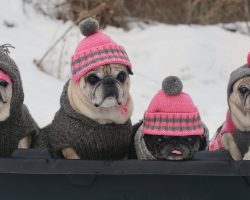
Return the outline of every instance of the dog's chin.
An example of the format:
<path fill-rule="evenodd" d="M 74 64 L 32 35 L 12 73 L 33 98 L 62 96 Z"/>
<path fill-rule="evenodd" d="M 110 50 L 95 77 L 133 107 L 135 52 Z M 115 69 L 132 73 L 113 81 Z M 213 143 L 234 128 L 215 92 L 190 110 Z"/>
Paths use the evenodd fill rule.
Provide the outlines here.
<path fill-rule="evenodd" d="M 250 102 L 247 102 L 244 106 L 244 111 L 250 113 Z"/>
<path fill-rule="evenodd" d="M 0 116 L 0 122 L 3 122 L 7 120 L 9 116 Z"/>
<path fill-rule="evenodd" d="M 245 106 L 243 112 L 244 113 L 250 113 L 250 106 Z"/>
<path fill-rule="evenodd" d="M 100 105 L 97 104 L 94 106 L 102 108 L 107 108 L 112 107 L 118 105 L 118 102 L 116 98 L 114 97 L 108 97 L 104 99 Z"/>
<path fill-rule="evenodd" d="M 185 160 L 185 158 L 181 156 L 167 156 L 165 160 L 172 160 L 176 161 L 181 160 Z"/>
<path fill-rule="evenodd" d="M 190 147 L 184 147 L 182 148 L 173 148 L 166 150 L 163 149 L 155 155 L 158 160 L 171 160 L 175 161 L 182 160 L 187 160 L 192 158 L 194 154 L 194 151 L 191 150 Z"/>
<path fill-rule="evenodd" d="M 9 117 L 10 115 L 10 110 L 7 108 L 3 108 L 0 104 L 0 122 L 6 121 Z"/>
<path fill-rule="evenodd" d="M 178 161 L 183 160 L 188 160 L 192 158 L 194 156 L 190 154 L 188 155 L 180 155 L 169 153 L 168 155 L 162 156 L 157 156 L 155 157 L 159 160 L 171 160 L 176 161 L 180 160 Z"/>

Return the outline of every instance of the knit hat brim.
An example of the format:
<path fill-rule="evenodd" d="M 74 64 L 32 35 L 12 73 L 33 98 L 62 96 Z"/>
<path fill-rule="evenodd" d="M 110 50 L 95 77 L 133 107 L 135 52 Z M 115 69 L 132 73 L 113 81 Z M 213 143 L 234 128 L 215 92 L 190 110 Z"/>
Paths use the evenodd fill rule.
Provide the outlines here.
<path fill-rule="evenodd" d="M 99 46 L 98 49 L 96 48 L 89 49 L 82 52 L 75 53 L 72 57 L 71 69 L 72 75 L 74 80 L 77 81 L 83 76 L 89 72 L 97 68 L 106 64 L 121 64 L 127 67 L 129 73 L 132 74 L 132 66 L 128 57 L 123 47 L 119 45 L 102 45 L 104 46 Z"/>
<path fill-rule="evenodd" d="M 1 70 L 0 71 L 0 80 L 6 81 L 6 82 L 12 86 L 13 86 L 12 80 L 11 79 L 9 75 L 5 73 Z"/>
<path fill-rule="evenodd" d="M 233 89 L 233 86 L 235 82 L 244 77 L 249 76 L 250 76 L 250 68 L 249 64 L 246 64 L 242 66 L 237 69 L 230 74 L 230 78 L 228 83 L 227 92 L 227 97 L 228 99 Z"/>
<path fill-rule="evenodd" d="M 200 118 L 200 116 L 197 109 L 196 108 L 196 112 L 192 113 L 150 113 L 146 112 L 144 116 L 143 129 L 142 129 L 144 134 L 157 135 L 179 136 L 201 135 L 204 133 L 203 124 Z"/>

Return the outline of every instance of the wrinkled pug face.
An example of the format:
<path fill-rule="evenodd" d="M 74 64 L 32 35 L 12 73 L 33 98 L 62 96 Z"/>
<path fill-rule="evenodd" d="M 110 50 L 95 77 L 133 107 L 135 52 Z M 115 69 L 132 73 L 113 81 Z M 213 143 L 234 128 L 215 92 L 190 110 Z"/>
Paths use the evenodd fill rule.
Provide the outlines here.
<path fill-rule="evenodd" d="M 201 136 L 193 135 L 195 136 L 163 136 L 151 135 L 145 134 L 143 137 L 146 145 L 148 149 L 154 157 L 158 160 L 185 160 L 192 159 L 195 153 L 199 150 L 201 142 Z"/>
<path fill-rule="evenodd" d="M 233 103 L 239 109 L 243 112 L 245 113 L 250 112 L 250 76 L 246 77 L 245 77 L 237 81 L 233 86 L 233 90 L 229 98 L 229 103 L 230 107 Z"/>
<path fill-rule="evenodd" d="M 9 117 L 10 113 L 11 102 L 12 94 L 12 86 L 5 81 L 4 80 L 0 80 L 0 121 L 4 121 Z"/>
<path fill-rule="evenodd" d="M 103 107 L 105 108 L 123 104 L 127 99 L 129 95 L 130 80 L 128 72 L 126 67 L 122 65 L 118 64 L 108 64 L 110 65 L 105 65 L 96 69 L 96 70 L 91 71 L 86 75 L 81 78 L 80 82 L 80 86 L 81 90 L 88 98 L 91 103 L 96 107 Z"/>

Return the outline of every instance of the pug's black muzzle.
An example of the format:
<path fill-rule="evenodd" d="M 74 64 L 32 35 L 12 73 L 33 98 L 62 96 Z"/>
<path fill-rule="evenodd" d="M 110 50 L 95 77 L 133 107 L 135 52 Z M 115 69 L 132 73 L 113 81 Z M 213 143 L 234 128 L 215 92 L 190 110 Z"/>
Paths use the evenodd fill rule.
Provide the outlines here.
<path fill-rule="evenodd" d="M 165 160 L 184 160 L 191 159 L 193 156 L 195 152 L 191 146 L 187 144 L 183 144 L 179 143 L 179 144 L 172 145 L 174 144 L 168 144 L 163 147 L 161 147 L 159 152 L 156 153 L 156 157 L 158 157 L 158 159 Z"/>
<path fill-rule="evenodd" d="M 104 99 L 108 97 L 115 97 L 117 100 L 118 96 L 118 89 L 116 85 L 116 80 L 112 77 L 107 77 L 103 78 L 102 85 L 103 83 L 103 89 L 104 95 L 103 93 Z"/>
<path fill-rule="evenodd" d="M 146 145 L 148 149 L 156 159 L 161 160 L 184 160 L 191 159 L 194 155 L 196 151 L 194 150 L 194 146 L 196 142 L 199 138 L 199 136 L 192 136 L 193 138 L 192 142 L 188 142 L 187 139 L 189 137 L 168 136 L 169 137 L 164 136 L 146 135 L 148 134 L 144 135 L 144 140 Z M 161 139 L 161 142 L 159 142 L 159 139 Z"/>

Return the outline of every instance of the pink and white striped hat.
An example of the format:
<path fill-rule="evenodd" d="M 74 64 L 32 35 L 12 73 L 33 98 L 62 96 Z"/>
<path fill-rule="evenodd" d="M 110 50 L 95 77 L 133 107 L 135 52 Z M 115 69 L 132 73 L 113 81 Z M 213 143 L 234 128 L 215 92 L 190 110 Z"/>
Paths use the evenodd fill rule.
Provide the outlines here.
<path fill-rule="evenodd" d="M 162 85 L 162 89 L 155 95 L 150 103 L 148 108 L 144 115 L 143 126 L 142 130 L 144 134 L 158 135 L 179 136 L 199 135 L 203 135 L 204 131 L 203 124 L 200 118 L 199 112 L 189 95 L 181 91 L 183 87 L 181 80 L 177 77 L 173 76 L 169 76 L 163 81 Z"/>
<path fill-rule="evenodd" d="M 126 66 L 130 74 L 133 74 L 131 70 L 132 66 L 124 48 L 116 43 L 106 34 L 99 30 L 99 24 L 96 19 L 91 18 L 87 18 L 80 23 L 79 27 L 82 34 L 86 37 L 80 41 L 74 53 L 71 58 L 71 68 L 72 76 L 75 81 L 79 81 L 79 79 L 90 71 L 95 69 L 103 65 L 108 64 L 121 64 Z"/>

